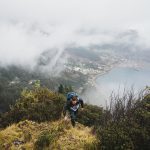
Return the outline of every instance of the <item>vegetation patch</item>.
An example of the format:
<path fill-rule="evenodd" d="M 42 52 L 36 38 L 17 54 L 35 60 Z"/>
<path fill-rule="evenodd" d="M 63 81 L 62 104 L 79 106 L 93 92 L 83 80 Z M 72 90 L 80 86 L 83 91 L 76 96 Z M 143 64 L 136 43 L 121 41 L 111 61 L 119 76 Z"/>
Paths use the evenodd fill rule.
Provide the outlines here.
<path fill-rule="evenodd" d="M 73 149 L 71 150 L 82 149 L 90 149 L 92 150 L 93 146 L 94 148 L 98 142 L 96 136 L 92 134 L 92 128 L 86 127 L 80 124 L 77 125 L 77 127 L 73 128 L 70 123 L 69 123 L 65 121 L 61 120 L 54 122 L 41 123 L 39 124 L 32 121 L 30 121 L 26 120 L 26 121 L 19 122 L 18 124 L 14 124 L 9 127 L 8 127 L 0 132 L 0 145 L 2 150 L 5 149 L 17 149 L 15 148 L 22 149 L 34 149 L 38 150 L 43 149 L 64 149 L 68 150 Z"/>

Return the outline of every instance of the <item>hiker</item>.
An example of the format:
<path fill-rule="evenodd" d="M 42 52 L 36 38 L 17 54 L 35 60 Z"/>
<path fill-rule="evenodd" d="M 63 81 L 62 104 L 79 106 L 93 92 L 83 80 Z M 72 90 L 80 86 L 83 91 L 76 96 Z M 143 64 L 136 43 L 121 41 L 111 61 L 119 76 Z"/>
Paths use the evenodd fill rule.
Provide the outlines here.
<path fill-rule="evenodd" d="M 75 127 L 75 123 L 77 116 L 78 110 L 81 104 L 82 110 L 83 108 L 83 100 L 80 98 L 78 96 L 75 92 L 69 92 L 67 95 L 67 101 L 64 107 L 63 114 L 65 116 L 66 116 L 66 112 L 69 111 L 69 112 L 71 119 L 72 126 Z"/>

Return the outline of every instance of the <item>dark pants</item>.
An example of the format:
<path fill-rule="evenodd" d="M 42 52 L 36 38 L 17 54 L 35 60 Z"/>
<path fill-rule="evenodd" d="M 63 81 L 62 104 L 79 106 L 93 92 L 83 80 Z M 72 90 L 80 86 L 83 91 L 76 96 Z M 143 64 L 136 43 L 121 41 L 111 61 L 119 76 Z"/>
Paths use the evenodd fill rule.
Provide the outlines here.
<path fill-rule="evenodd" d="M 73 128 L 75 125 L 75 124 L 77 116 L 78 110 L 76 111 L 71 110 L 69 111 L 70 113 L 71 121 Z"/>
<path fill-rule="evenodd" d="M 78 110 L 74 111 L 67 107 L 67 105 L 65 105 L 63 111 L 64 117 L 66 115 L 66 111 L 69 111 L 70 116 L 72 125 L 74 128 L 76 120 L 77 116 Z"/>

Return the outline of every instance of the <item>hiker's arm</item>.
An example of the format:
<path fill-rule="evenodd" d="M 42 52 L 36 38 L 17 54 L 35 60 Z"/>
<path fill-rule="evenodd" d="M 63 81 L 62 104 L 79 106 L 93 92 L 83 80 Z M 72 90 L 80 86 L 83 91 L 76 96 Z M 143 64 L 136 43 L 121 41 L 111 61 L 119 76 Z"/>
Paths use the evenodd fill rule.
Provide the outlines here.
<path fill-rule="evenodd" d="M 64 106 L 63 111 L 63 115 L 65 116 L 66 115 L 66 111 L 69 110 L 70 106 L 70 102 L 69 104 L 68 100 Z"/>
<path fill-rule="evenodd" d="M 79 99 L 79 101 L 81 105 L 82 109 L 84 105 L 84 103 L 82 99 Z"/>

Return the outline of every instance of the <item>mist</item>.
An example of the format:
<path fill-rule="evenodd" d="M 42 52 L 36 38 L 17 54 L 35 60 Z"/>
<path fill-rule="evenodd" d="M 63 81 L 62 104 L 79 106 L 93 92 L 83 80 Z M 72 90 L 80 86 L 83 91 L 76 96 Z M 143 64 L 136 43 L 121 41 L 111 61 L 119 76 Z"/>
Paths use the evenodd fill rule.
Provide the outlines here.
<path fill-rule="evenodd" d="M 150 23 L 149 16 L 150 12 L 149 7 L 150 2 L 147 0 L 142 1 L 138 0 L 128 0 L 124 1 L 114 0 L 112 3 L 108 0 L 86 0 L 79 1 L 67 0 L 61 1 L 57 0 L 53 1 L 43 0 L 24 0 L 20 1 L 16 0 L 11 1 L 7 0 L 4 1 L 0 0 L 0 66 L 19 65 L 31 69 L 37 68 L 39 65 L 39 59 L 46 59 L 43 53 L 47 52 L 46 56 L 51 58 L 47 64 L 41 67 L 43 72 L 46 71 L 50 72 L 55 70 L 58 73 L 64 69 L 64 65 L 67 61 L 67 55 L 64 54 L 64 50 L 74 46 L 76 47 L 81 46 L 86 48 L 92 45 L 103 45 L 108 44 L 112 45 L 111 51 L 113 49 L 113 45 L 123 44 L 128 46 L 128 50 L 137 51 L 149 50 L 150 37 L 148 36 Z"/>

